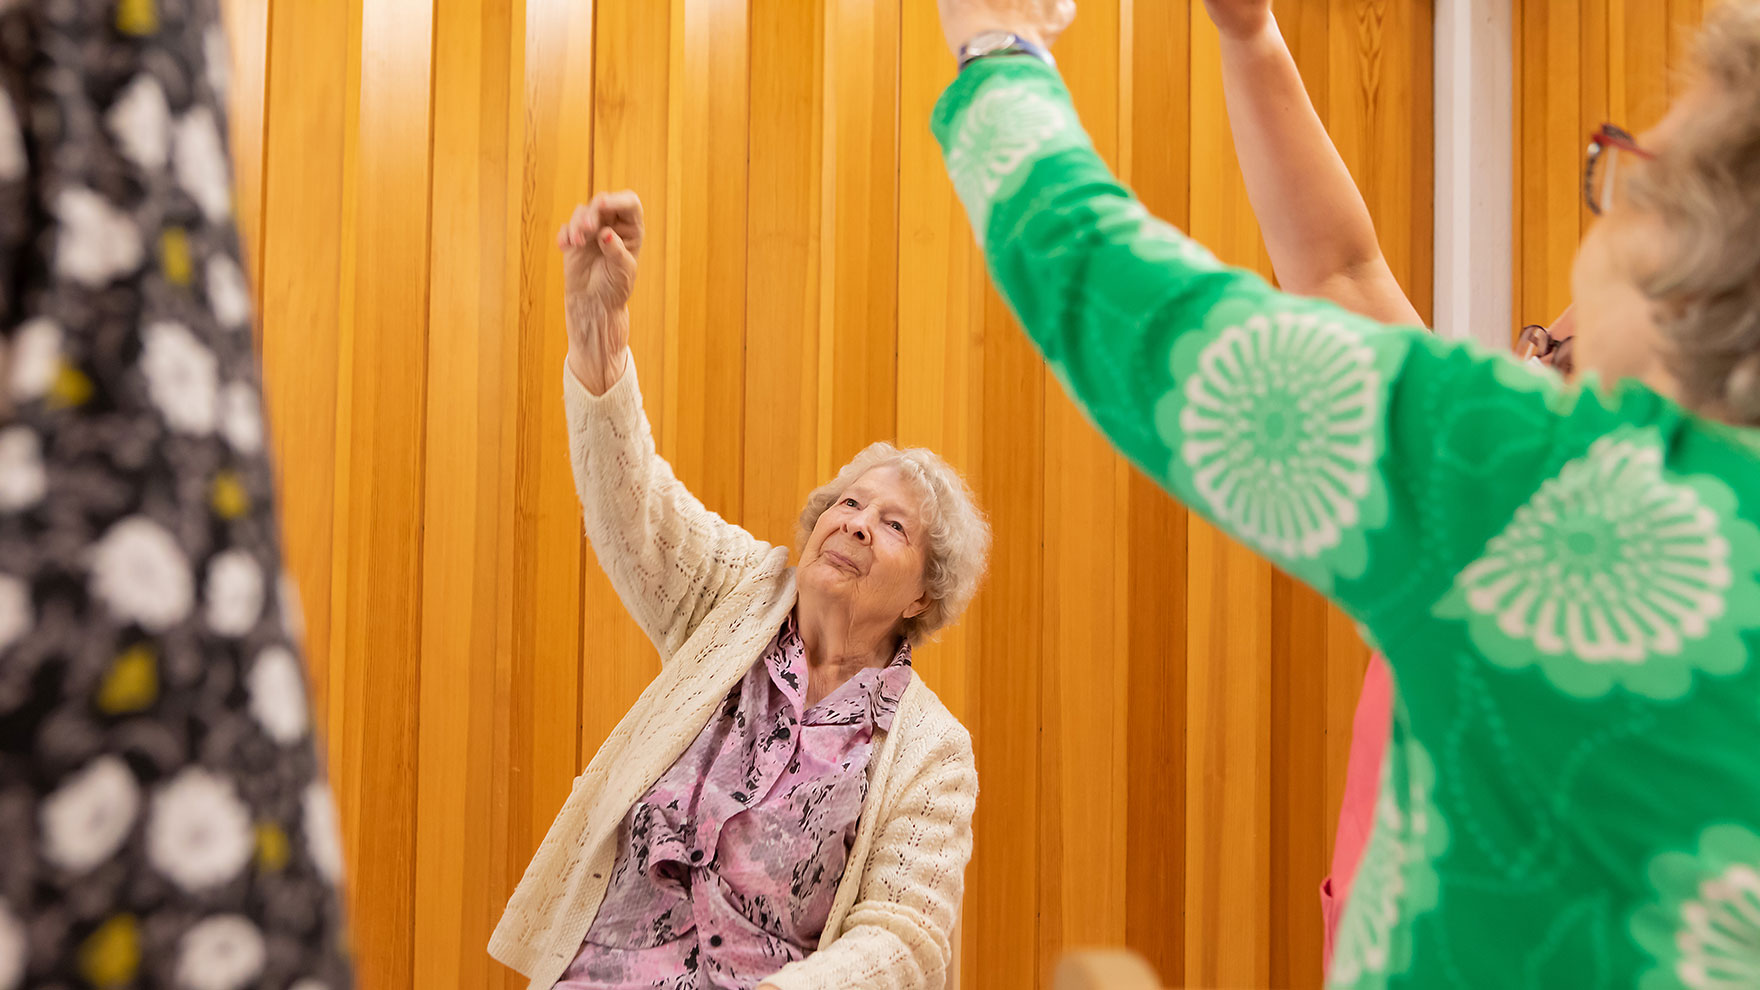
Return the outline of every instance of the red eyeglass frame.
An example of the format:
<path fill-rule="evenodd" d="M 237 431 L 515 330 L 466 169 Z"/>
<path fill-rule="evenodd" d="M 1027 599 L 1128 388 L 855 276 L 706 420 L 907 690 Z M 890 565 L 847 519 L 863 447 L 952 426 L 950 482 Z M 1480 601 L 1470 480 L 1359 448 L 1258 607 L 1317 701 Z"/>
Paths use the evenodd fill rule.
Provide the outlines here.
<path fill-rule="evenodd" d="M 1595 184 L 1597 167 L 1609 148 L 1632 154 L 1644 160 L 1655 160 L 1657 154 L 1642 147 L 1630 133 L 1611 123 L 1603 123 L 1591 137 L 1588 149 L 1583 180 L 1583 193 L 1585 201 L 1592 214 L 1599 216 L 1603 213 L 1602 204 L 1597 200 Z"/>

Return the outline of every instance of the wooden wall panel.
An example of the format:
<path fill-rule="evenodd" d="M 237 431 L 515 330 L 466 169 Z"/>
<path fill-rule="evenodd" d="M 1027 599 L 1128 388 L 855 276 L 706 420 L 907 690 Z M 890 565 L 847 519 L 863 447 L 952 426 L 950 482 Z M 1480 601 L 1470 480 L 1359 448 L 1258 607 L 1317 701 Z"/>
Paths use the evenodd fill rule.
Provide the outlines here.
<path fill-rule="evenodd" d="M 522 96 L 511 63 L 523 46 L 523 11 L 504 0 L 464 0 L 435 7 L 434 94 L 424 493 L 413 957 L 413 985 L 436 990 L 486 986 L 500 975 L 480 947 L 459 941 L 458 932 L 479 929 L 488 918 L 487 903 L 473 892 L 498 888 L 499 874 L 485 851 L 503 826 L 494 802 L 497 656 L 503 581 L 501 521 L 514 511 L 512 448 L 503 441 L 517 387 L 519 203 L 509 192 L 520 161 L 519 135 L 511 129 Z"/>
<path fill-rule="evenodd" d="M 343 682 L 348 708 L 342 724 L 339 809 L 353 839 L 358 960 L 363 984 L 397 986 L 411 984 L 419 660 L 421 593 L 427 350 L 426 335 L 429 273 L 432 5 L 418 0 L 386 0 L 363 5 L 356 277 L 352 297 L 344 301 L 355 313 L 344 390 L 351 415 L 346 466 L 337 486 L 337 512 L 345 539 L 338 543 L 335 655 L 348 657 Z"/>
<path fill-rule="evenodd" d="M 1048 369 L 1040 372 L 1046 393 L 1044 417 L 1045 525 L 1042 533 L 1044 594 L 1041 643 L 1043 685 L 1039 721 L 1041 732 L 1061 743 L 1041 752 L 1039 819 L 1041 876 L 1041 975 L 1052 972 L 1064 946 L 1115 942 L 1125 927 L 1127 740 L 1124 712 L 1128 696 L 1129 661 L 1121 634 L 1122 609 L 1067 607 L 1098 593 L 1123 594 L 1121 510 L 1129 483 L 1118 456 L 1061 389 Z M 1119 12 L 1117 0 L 1084 3 L 1079 21 L 1058 46 L 1063 74 L 1098 152 L 1117 168 L 1120 129 Z"/>
<path fill-rule="evenodd" d="M 1125 940 L 1174 986 L 1183 974 L 1186 945 L 1187 733 L 1187 513 L 1142 474 L 1127 467 L 1128 485 L 1122 553 L 1127 558 L 1125 647 L 1128 660 L 1129 701 L 1123 715 L 1127 724 Z M 1121 173 L 1153 213 L 1184 228 L 1189 224 L 1193 144 L 1190 131 L 1192 78 L 1189 68 L 1191 20 L 1183 5 L 1128 1 L 1121 5 Z"/>
<path fill-rule="evenodd" d="M 221 7 L 230 61 L 220 69 L 228 82 L 228 120 L 234 183 L 234 204 L 242 250 L 253 287 L 259 286 L 263 200 L 264 145 L 266 124 L 265 101 L 268 85 L 268 51 L 270 0 L 222 0 Z M 260 290 L 254 296 L 259 307 L 263 304 Z"/>
<path fill-rule="evenodd" d="M 669 58 L 672 41 L 671 5 L 644 0 L 599 0 L 595 34 L 594 102 L 591 188 L 606 190 L 664 188 L 667 179 Z M 646 389 L 657 389 L 663 381 L 666 328 L 665 260 L 668 254 L 666 197 L 649 195 L 644 199 L 645 239 L 639 261 L 639 288 L 631 303 L 632 348 L 643 357 L 641 380 Z M 594 753 L 657 670 L 657 662 L 580 664 L 581 766 Z M 624 609 L 590 551 L 583 575 L 583 655 L 647 658 L 653 646 Z M 658 407 L 650 401 L 658 429 Z M 570 190 L 558 187 L 565 200 Z"/>
<path fill-rule="evenodd" d="M 1577 245 L 1593 218 L 1583 201 L 1582 177 L 1589 135 L 1606 121 L 1638 134 L 1657 123 L 1689 78 L 1686 66 L 1695 30 L 1715 0 L 1518 0 L 1516 7 L 1515 208 L 1516 255 L 1513 261 L 1516 306 L 1511 332 L 1527 323 L 1549 323 L 1570 301 L 1570 272 Z"/>
<path fill-rule="evenodd" d="M 1271 793 L 1271 648 L 1274 575 L 1270 566 L 1195 518 L 1188 529 L 1187 642 L 1187 798 L 1185 980 L 1191 986 L 1269 986 L 1272 960 L 1270 831 Z M 1232 147 L 1220 86 L 1192 86 L 1191 95 L 1190 232 L 1226 262 L 1270 271 L 1239 172 L 1231 157 L 1195 150 Z M 1218 39 L 1200 4 L 1190 10 L 1192 79 L 1220 78 Z"/>
<path fill-rule="evenodd" d="M 822 66 L 825 12 L 816 4 L 807 11 L 795 0 L 752 0 L 750 100 L 760 110 L 750 116 L 749 215 L 747 253 L 744 451 L 744 484 L 747 527 L 765 541 L 793 545 L 805 493 L 824 480 L 820 422 L 821 276 L 824 76 Z"/>
<path fill-rule="evenodd" d="M 926 122 L 952 72 L 932 3 L 768 0 L 231 0 L 241 220 L 258 251 L 265 369 L 291 567 L 304 589 L 311 666 L 346 834 L 364 985 L 396 989 L 524 986 L 482 952 L 491 928 L 573 779 L 657 667 L 651 645 L 627 617 L 581 535 L 559 391 L 566 346 L 555 230 L 594 190 L 632 188 L 643 194 L 649 220 L 631 326 L 644 394 L 662 452 L 708 505 L 772 541 L 791 542 L 801 499 L 865 442 L 931 445 L 966 474 L 996 529 L 989 581 L 965 621 L 919 652 L 918 669 L 974 733 L 982 785 L 963 921 L 964 987 L 1001 990 L 1044 985 L 1056 956 L 1075 943 L 1126 943 L 1150 956 L 1170 984 L 1211 987 L 1319 986 L 1318 883 L 1324 870 L 1364 652 L 1348 622 L 1188 515 L 1112 452 L 1058 389 L 989 283 Z M 1228 146 L 1213 31 L 1198 4 L 1090 0 L 1058 55 L 1095 144 L 1159 215 L 1193 230 L 1227 259 L 1268 270 Z M 1278 8 L 1312 91 L 1368 197 L 1397 273 L 1423 309 L 1429 303 L 1429 12 L 1419 0 L 1295 0 Z M 1628 0 L 1594 29 L 1628 41 L 1641 4 Z M 1608 102 L 1633 97 L 1609 78 Z"/>

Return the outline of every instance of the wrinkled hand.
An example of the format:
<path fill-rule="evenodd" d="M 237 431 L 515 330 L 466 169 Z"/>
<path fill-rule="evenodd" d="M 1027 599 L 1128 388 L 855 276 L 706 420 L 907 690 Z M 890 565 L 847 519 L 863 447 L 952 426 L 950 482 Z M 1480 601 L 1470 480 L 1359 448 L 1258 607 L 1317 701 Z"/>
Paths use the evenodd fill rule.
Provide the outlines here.
<path fill-rule="evenodd" d="M 1052 45 L 1074 19 L 1076 12 L 1075 0 L 938 0 L 944 34 L 951 51 L 957 56 L 962 46 L 984 32 L 996 30 L 1008 31 L 1044 47 Z"/>
<path fill-rule="evenodd" d="M 1272 19 L 1271 0 L 1204 0 L 1206 11 L 1224 37 L 1235 38 L 1249 38 L 1261 32 Z"/>
<path fill-rule="evenodd" d="M 569 346 L 568 365 L 589 391 L 599 395 L 620 379 L 626 366 L 629 331 L 628 301 L 632 296 L 644 231 L 642 205 L 635 192 L 598 193 L 588 204 L 577 206 L 570 220 L 558 231 L 557 244 L 564 257 L 565 311 Z"/>

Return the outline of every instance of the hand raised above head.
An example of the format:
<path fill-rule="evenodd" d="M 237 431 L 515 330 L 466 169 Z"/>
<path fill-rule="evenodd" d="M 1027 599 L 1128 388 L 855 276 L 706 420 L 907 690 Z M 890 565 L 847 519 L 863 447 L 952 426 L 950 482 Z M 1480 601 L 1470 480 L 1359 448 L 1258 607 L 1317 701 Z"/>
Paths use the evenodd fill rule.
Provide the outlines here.
<path fill-rule="evenodd" d="M 569 344 L 568 365 L 589 390 L 598 395 L 621 377 L 626 361 L 630 325 L 627 306 L 633 291 L 644 234 L 643 209 L 639 198 L 634 192 L 600 193 L 587 204 L 579 205 L 557 234 L 557 245 L 564 257 L 565 312 Z"/>
<path fill-rule="evenodd" d="M 577 206 L 568 222 L 559 230 L 557 242 L 565 261 L 566 290 L 571 304 L 590 304 L 610 313 L 625 306 L 633 290 L 638 260 L 644 237 L 644 221 L 641 201 L 633 191 L 597 194 L 589 203 Z"/>
<path fill-rule="evenodd" d="M 957 57 L 963 45 L 985 32 L 1001 30 L 1015 34 L 1043 47 L 1051 46 L 1073 20 L 1076 13 L 1076 0 L 938 0 L 944 34 L 950 49 Z"/>

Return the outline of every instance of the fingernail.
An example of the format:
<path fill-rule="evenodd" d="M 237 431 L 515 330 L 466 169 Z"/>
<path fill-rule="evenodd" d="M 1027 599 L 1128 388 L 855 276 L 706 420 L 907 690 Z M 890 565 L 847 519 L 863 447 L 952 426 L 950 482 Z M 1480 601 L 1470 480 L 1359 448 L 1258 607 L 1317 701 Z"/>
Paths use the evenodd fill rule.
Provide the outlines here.
<path fill-rule="evenodd" d="M 602 240 L 607 244 L 611 244 L 614 236 L 613 231 L 608 229 L 603 233 Z"/>

